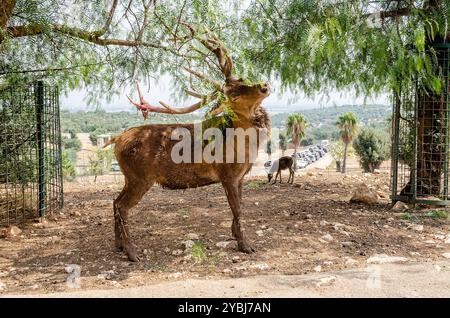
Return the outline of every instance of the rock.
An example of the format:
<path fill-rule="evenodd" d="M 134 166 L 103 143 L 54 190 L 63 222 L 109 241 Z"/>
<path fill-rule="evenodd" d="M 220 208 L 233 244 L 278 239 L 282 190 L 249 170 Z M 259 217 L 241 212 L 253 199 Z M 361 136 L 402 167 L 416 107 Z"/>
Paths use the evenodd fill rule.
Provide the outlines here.
<path fill-rule="evenodd" d="M 199 240 L 199 235 L 195 233 L 189 233 L 187 236 L 187 238 L 190 240 L 195 240 L 193 241 L 198 240 Z"/>
<path fill-rule="evenodd" d="M 232 259 L 233 264 L 234 263 L 238 263 L 240 261 L 240 257 L 238 256 L 233 256 Z"/>
<path fill-rule="evenodd" d="M 327 242 L 331 242 L 333 241 L 333 237 L 329 234 L 325 234 L 327 235 L 324 235 L 320 238 L 323 240 Z"/>
<path fill-rule="evenodd" d="M 225 274 L 227 274 L 231 273 L 231 269 L 225 268 L 222 272 Z"/>
<path fill-rule="evenodd" d="M 320 220 L 320 225 L 323 226 L 325 226 L 329 224 L 327 221 L 323 220 L 321 222 Z"/>
<path fill-rule="evenodd" d="M 345 241 L 341 242 L 341 245 L 344 247 L 351 247 L 355 244 L 353 242 L 349 241 Z"/>
<path fill-rule="evenodd" d="M 182 276 L 183 274 L 180 272 L 174 272 L 176 273 L 172 273 L 168 275 L 168 278 L 178 278 Z"/>
<path fill-rule="evenodd" d="M 448 259 L 450 259 L 450 253 L 443 253 L 442 256 Z"/>
<path fill-rule="evenodd" d="M 378 169 L 374 169 L 373 172 L 373 174 L 381 174 L 381 171 Z"/>
<path fill-rule="evenodd" d="M 181 249 L 177 249 L 172 251 L 172 255 L 177 256 L 181 255 L 182 253 L 183 255 L 183 251 Z"/>
<path fill-rule="evenodd" d="M 358 186 L 354 192 L 352 198 L 351 196 L 350 202 L 355 203 L 375 204 L 379 202 L 379 197 L 377 193 L 369 188 L 365 183 L 363 183 Z"/>
<path fill-rule="evenodd" d="M 80 217 L 81 215 L 82 214 L 78 211 L 72 211 L 70 214 L 70 216 Z"/>
<path fill-rule="evenodd" d="M 304 217 L 307 219 L 311 219 L 312 217 L 312 215 L 310 214 L 308 214 Z"/>
<path fill-rule="evenodd" d="M 184 249 L 188 249 L 192 248 L 195 243 L 193 240 L 184 240 L 186 241 L 182 241 L 181 244 L 186 248 Z"/>
<path fill-rule="evenodd" d="M 336 279 L 336 276 L 326 276 L 328 277 L 323 277 L 319 279 L 319 280 L 316 284 L 317 287 L 320 287 L 325 285 L 329 285 L 333 283 Z"/>
<path fill-rule="evenodd" d="M 264 234 L 262 230 L 258 230 L 257 229 L 256 234 L 260 237 L 264 236 Z"/>
<path fill-rule="evenodd" d="M 344 263 L 347 265 L 353 265 L 357 263 L 357 261 L 351 258 L 347 258 L 346 262 Z"/>
<path fill-rule="evenodd" d="M 338 231 L 345 228 L 346 226 L 343 224 L 336 222 L 333 226 L 334 230 Z"/>
<path fill-rule="evenodd" d="M 115 272 L 112 270 L 108 270 L 110 271 L 105 271 L 97 275 L 97 278 L 101 279 L 110 280 L 115 276 Z"/>
<path fill-rule="evenodd" d="M 424 242 L 424 243 L 429 244 L 433 244 L 437 243 L 433 240 L 427 240 L 425 241 Z"/>
<path fill-rule="evenodd" d="M 396 263 L 403 263 L 408 261 L 408 259 L 404 257 L 394 256 L 389 256 L 385 254 L 377 254 L 371 257 L 367 260 L 367 264 L 377 264 Z"/>
<path fill-rule="evenodd" d="M 322 268 L 321 265 L 319 265 L 315 267 L 312 269 L 316 272 L 321 272 Z"/>
<path fill-rule="evenodd" d="M 216 243 L 216 247 L 223 248 L 225 248 L 229 246 L 232 242 L 233 241 L 223 241 Z"/>
<path fill-rule="evenodd" d="M 408 210 L 409 208 L 407 204 L 403 202 L 399 201 L 397 201 L 391 209 L 394 211 L 398 211 L 402 212 Z"/>
<path fill-rule="evenodd" d="M 314 173 L 309 171 L 308 173 L 307 171 L 307 176 L 314 176 Z"/>
<path fill-rule="evenodd" d="M 22 230 L 16 226 L 8 226 L 0 231 L 0 238 L 13 237 L 18 235 L 22 233 Z"/>
<path fill-rule="evenodd" d="M 261 270 L 266 270 L 270 268 L 270 266 L 268 264 L 264 263 L 255 263 L 257 264 L 250 265 L 249 268 Z"/>
<path fill-rule="evenodd" d="M 7 290 L 6 289 L 6 284 L 5 284 L 1 282 L 0 283 L 0 292 L 3 291 Z"/>
<path fill-rule="evenodd" d="M 411 229 L 415 230 L 413 231 L 417 231 L 419 232 L 423 231 L 424 227 L 423 225 L 415 225 L 411 226 Z"/>
<path fill-rule="evenodd" d="M 259 202 L 254 202 L 255 207 L 256 206 L 259 206 Z"/>

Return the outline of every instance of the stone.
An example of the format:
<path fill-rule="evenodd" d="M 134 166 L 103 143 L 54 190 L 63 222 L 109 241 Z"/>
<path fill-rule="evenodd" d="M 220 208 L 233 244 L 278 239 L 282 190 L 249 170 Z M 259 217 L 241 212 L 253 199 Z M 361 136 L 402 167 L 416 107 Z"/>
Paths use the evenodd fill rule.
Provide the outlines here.
<path fill-rule="evenodd" d="M 450 253 L 443 253 L 442 256 L 448 259 L 450 259 Z"/>
<path fill-rule="evenodd" d="M 375 255 L 371 257 L 367 260 L 367 264 L 377 264 L 396 263 L 404 263 L 408 261 L 408 259 L 404 257 L 396 256 L 389 256 L 385 254 L 375 254 Z"/>
<path fill-rule="evenodd" d="M 0 231 L 0 237 L 4 238 L 9 237 L 13 237 L 21 234 L 22 232 L 22 230 L 16 226 L 8 226 Z"/>
<path fill-rule="evenodd" d="M 182 241 L 181 244 L 186 248 L 184 249 L 188 249 L 192 248 L 195 243 L 193 240 L 184 240 L 186 241 Z"/>
<path fill-rule="evenodd" d="M 101 279 L 110 280 L 115 276 L 115 272 L 112 270 L 108 270 L 110 271 L 105 271 L 97 275 L 97 278 Z"/>
<path fill-rule="evenodd" d="M 225 274 L 227 274 L 231 273 L 231 269 L 225 268 L 222 272 Z"/>
<path fill-rule="evenodd" d="M 345 264 L 348 265 L 352 265 L 357 264 L 357 261 L 351 258 L 347 258 Z"/>
<path fill-rule="evenodd" d="M 187 236 L 187 238 L 190 240 L 195 240 L 193 241 L 198 240 L 199 240 L 199 235 L 195 233 L 189 233 Z"/>
<path fill-rule="evenodd" d="M 225 248 L 229 246 L 232 242 L 233 241 L 223 241 L 216 243 L 216 247 L 223 248 Z"/>
<path fill-rule="evenodd" d="M 423 231 L 424 227 L 423 225 L 415 225 L 411 226 L 411 228 L 412 230 L 420 232 Z"/>
<path fill-rule="evenodd" d="M 403 202 L 399 201 L 397 201 L 391 209 L 394 211 L 397 211 L 402 212 L 408 210 L 409 208 L 407 204 Z"/>
<path fill-rule="evenodd" d="M 350 200 L 350 202 L 355 203 L 362 203 L 369 204 L 369 205 L 378 203 L 379 199 L 379 197 L 377 193 L 369 188 L 365 183 L 361 183 L 356 189 L 353 194 Z"/>
<path fill-rule="evenodd" d="M 240 261 L 240 257 L 238 256 L 233 256 L 232 259 L 233 264 L 234 263 L 238 263 Z"/>
<path fill-rule="evenodd" d="M 268 264 L 264 263 L 255 263 L 257 264 L 250 265 L 249 268 L 261 270 L 266 270 L 270 268 L 270 266 Z"/>
<path fill-rule="evenodd" d="M 323 226 L 325 226 L 329 224 L 327 221 L 323 220 L 321 222 L 320 220 L 320 225 Z"/>
<path fill-rule="evenodd" d="M 450 244 L 450 235 L 448 235 L 444 242 L 444 243 L 449 244 Z"/>
<path fill-rule="evenodd" d="M 177 249 L 172 251 L 172 255 L 177 256 L 181 255 L 182 253 L 183 255 L 183 251 L 181 249 Z"/>
<path fill-rule="evenodd" d="M 5 284 L 1 282 L 0 283 L 0 291 L 5 291 L 6 289 L 6 284 Z"/>
<path fill-rule="evenodd" d="M 316 272 L 321 272 L 322 268 L 321 265 L 319 265 L 315 267 L 312 269 Z"/>
<path fill-rule="evenodd" d="M 329 234 L 325 234 L 327 235 L 324 235 L 320 238 L 323 240 L 327 242 L 331 242 L 333 241 L 333 237 Z"/>
<path fill-rule="evenodd" d="M 256 234 L 260 237 L 264 236 L 264 232 L 262 230 L 258 230 L 257 229 Z"/>
<path fill-rule="evenodd" d="M 354 243 L 350 241 L 345 241 L 341 242 L 341 245 L 344 247 L 350 247 L 354 246 Z"/>
<path fill-rule="evenodd" d="M 381 171 L 378 169 L 374 169 L 373 172 L 373 174 L 381 174 Z"/>

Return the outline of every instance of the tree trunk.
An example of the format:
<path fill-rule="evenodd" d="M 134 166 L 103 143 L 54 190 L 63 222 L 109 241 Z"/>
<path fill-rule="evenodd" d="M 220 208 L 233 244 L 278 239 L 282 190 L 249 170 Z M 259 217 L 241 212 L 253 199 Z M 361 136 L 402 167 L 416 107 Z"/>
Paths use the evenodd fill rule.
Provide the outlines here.
<path fill-rule="evenodd" d="M 438 196 L 442 194 L 442 178 L 445 167 L 446 136 L 448 133 L 446 125 L 447 119 L 447 100 L 448 89 L 446 81 L 449 70 L 447 48 L 440 49 L 436 48 L 437 66 L 440 71 L 437 75 L 442 79 L 442 88 L 439 94 L 429 91 L 422 91 L 418 93 L 419 98 L 417 108 L 417 174 L 416 178 L 417 192 L 417 196 Z M 442 38 L 437 37 L 433 43 L 429 43 L 430 47 L 434 44 L 444 42 Z"/>
<path fill-rule="evenodd" d="M 0 1 L 0 28 L 2 28 L 6 27 L 13 10 L 16 4 L 16 0 L 4 0 Z M 0 43 L 2 39 L 0 37 Z"/>
<path fill-rule="evenodd" d="M 346 163 L 347 157 L 348 143 L 345 143 L 344 150 L 344 156 L 342 166 L 342 173 L 346 173 Z"/>
<path fill-rule="evenodd" d="M 294 170 L 297 170 L 297 145 L 295 145 L 294 152 L 294 159 L 293 157 L 294 161 Z"/>

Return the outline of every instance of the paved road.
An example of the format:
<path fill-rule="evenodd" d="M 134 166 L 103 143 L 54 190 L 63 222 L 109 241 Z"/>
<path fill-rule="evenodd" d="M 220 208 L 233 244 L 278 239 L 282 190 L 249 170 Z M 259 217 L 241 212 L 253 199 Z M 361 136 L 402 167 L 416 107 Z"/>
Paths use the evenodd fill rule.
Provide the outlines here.
<path fill-rule="evenodd" d="M 371 265 L 367 268 L 324 273 L 314 273 L 303 275 L 276 275 L 256 276 L 244 278 L 216 279 L 193 279 L 162 283 L 134 288 L 99 290 L 89 290 L 41 295 L 40 297 L 433 297 L 450 297 L 450 260 L 439 262 Z"/>

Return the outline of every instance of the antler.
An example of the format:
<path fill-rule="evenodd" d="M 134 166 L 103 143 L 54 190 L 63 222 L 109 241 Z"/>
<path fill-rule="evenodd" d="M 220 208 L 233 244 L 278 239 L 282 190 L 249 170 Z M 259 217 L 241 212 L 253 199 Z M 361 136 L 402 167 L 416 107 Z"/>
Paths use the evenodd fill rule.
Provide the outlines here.
<path fill-rule="evenodd" d="M 232 73 L 233 63 L 231 56 L 228 51 L 226 47 L 215 34 L 208 29 L 206 31 L 207 37 L 198 35 L 194 27 L 185 22 L 180 23 L 185 26 L 189 29 L 192 38 L 197 40 L 206 48 L 215 55 L 218 61 L 218 66 L 220 70 L 224 75 L 226 79 L 233 79 Z M 197 75 L 198 72 L 193 71 L 189 69 L 184 68 L 189 72 L 203 79 L 205 78 Z"/>
<path fill-rule="evenodd" d="M 154 106 L 144 99 L 140 86 L 140 84 L 136 81 L 137 88 L 140 102 L 135 102 L 128 94 L 126 95 L 128 99 L 132 104 L 136 106 L 138 110 L 141 110 L 145 120 L 148 116 L 149 112 L 161 113 L 172 114 L 183 114 L 190 113 L 202 107 L 206 103 L 210 101 L 214 100 L 219 96 L 215 93 L 208 95 L 202 95 L 188 90 L 185 92 L 192 96 L 203 99 L 201 101 L 196 103 L 190 106 L 179 108 L 174 108 L 168 104 L 162 101 L 158 102 L 164 107 Z"/>
<path fill-rule="evenodd" d="M 217 99 L 218 95 L 218 92 L 223 92 L 223 86 L 220 82 L 210 78 L 204 73 L 194 70 L 188 67 L 184 67 L 184 70 L 195 76 L 201 80 L 210 82 L 215 90 L 212 94 L 206 95 L 202 95 L 194 91 L 186 90 L 187 94 L 202 100 L 190 106 L 179 108 L 175 108 L 160 100 L 159 103 L 162 107 L 152 105 L 144 99 L 139 83 L 136 82 L 139 98 L 139 102 L 135 102 L 128 94 L 127 97 L 132 104 L 142 111 L 144 118 L 147 118 L 150 112 L 171 114 L 184 114 L 192 112 L 200 108 L 210 101 Z M 192 26 L 184 22 L 179 22 L 187 28 L 190 34 L 183 37 L 183 41 L 189 39 L 196 40 L 201 43 L 204 47 L 216 56 L 217 62 L 213 62 L 214 65 L 218 67 L 221 72 L 225 77 L 226 80 L 234 79 L 232 75 L 233 61 L 225 45 L 219 40 L 217 36 L 207 29 L 206 30 L 205 34 L 199 35 L 196 29 Z M 204 55 L 205 59 L 208 56 L 200 50 L 192 46 L 192 50 Z M 211 114 L 218 113 L 223 108 L 219 107 Z M 180 39 L 174 35 L 174 40 Z"/>

